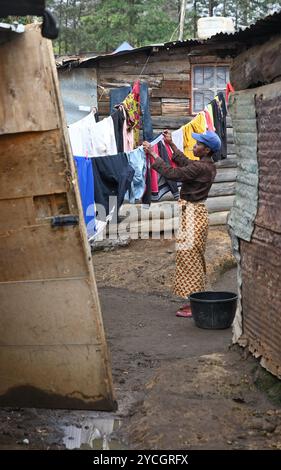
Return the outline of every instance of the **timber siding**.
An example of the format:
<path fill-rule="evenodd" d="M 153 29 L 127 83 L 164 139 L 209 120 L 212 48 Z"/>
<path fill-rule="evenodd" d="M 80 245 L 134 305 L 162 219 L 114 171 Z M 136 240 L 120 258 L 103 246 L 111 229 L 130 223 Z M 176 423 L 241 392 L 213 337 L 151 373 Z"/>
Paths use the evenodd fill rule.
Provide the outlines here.
<path fill-rule="evenodd" d="M 150 47 L 139 50 L 134 50 L 118 55 L 108 55 L 82 60 L 78 69 L 71 69 L 72 74 L 81 67 L 85 67 L 97 77 L 98 109 L 100 118 L 110 115 L 110 90 L 114 88 L 131 85 L 139 78 L 148 83 L 150 98 L 150 106 L 153 128 L 156 135 L 166 128 L 175 130 L 190 121 L 195 116 L 192 112 L 192 67 L 196 65 L 231 65 L 233 60 L 227 50 L 221 51 L 222 45 L 216 47 L 199 44 L 195 40 L 196 50 L 189 43 L 182 47 L 171 46 L 167 47 Z M 208 201 L 209 212 L 212 214 L 211 221 L 216 224 L 226 223 L 226 219 L 234 200 L 236 175 L 236 159 L 231 121 L 227 117 L 228 159 L 218 163 L 217 176 Z M 68 71 L 59 69 L 59 76 L 61 81 Z M 171 199 L 171 195 L 167 195 L 162 200 Z"/>
<path fill-rule="evenodd" d="M 100 114 L 108 115 L 110 111 L 109 104 L 109 96 L 111 88 L 120 87 L 126 85 L 130 85 L 139 78 L 148 83 L 150 94 L 150 101 L 151 113 L 153 117 L 153 123 L 155 132 L 161 131 L 166 127 L 166 123 L 174 129 L 178 128 L 179 118 L 185 124 L 189 118 L 193 116 L 192 109 L 192 65 L 231 65 L 232 61 L 231 57 L 221 58 L 214 54 L 208 53 L 202 56 L 190 56 L 190 48 L 180 48 L 178 49 L 152 51 L 148 54 L 142 51 L 119 56 L 108 56 L 97 61 L 97 78 L 99 87 L 98 96 Z"/>
<path fill-rule="evenodd" d="M 131 53 L 127 56 L 111 57 L 100 59 L 97 64 L 98 96 L 98 108 L 101 115 L 108 115 L 110 111 L 109 105 L 110 89 L 131 84 L 139 78 L 148 83 L 150 96 L 150 106 L 152 118 L 153 129 L 156 134 L 161 132 L 166 128 L 175 130 L 190 121 L 194 116 L 192 112 L 192 66 L 197 65 L 231 65 L 232 61 L 230 57 L 222 58 L 218 56 L 217 52 L 201 50 L 200 55 L 190 55 L 190 48 L 184 47 L 166 50 L 152 50 L 149 56 L 146 52 Z M 217 164 L 217 176 L 206 205 L 209 211 L 211 224 L 225 224 L 229 211 L 232 206 L 235 194 L 236 168 L 236 159 L 231 121 L 227 118 L 228 146 L 228 159 Z M 162 200 L 172 199 L 172 195 L 168 194 Z M 143 75 L 139 76 L 143 69 Z"/>

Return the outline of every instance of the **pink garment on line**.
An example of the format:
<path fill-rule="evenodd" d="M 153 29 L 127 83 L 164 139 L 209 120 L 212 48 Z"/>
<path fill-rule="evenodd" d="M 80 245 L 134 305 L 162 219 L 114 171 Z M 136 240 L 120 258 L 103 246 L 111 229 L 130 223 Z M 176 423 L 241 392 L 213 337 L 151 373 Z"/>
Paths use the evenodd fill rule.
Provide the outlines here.
<path fill-rule="evenodd" d="M 158 193 L 159 189 L 158 188 L 158 173 L 156 170 L 152 169 L 151 170 L 151 191 L 154 193 Z M 153 152 L 154 152 L 159 156 L 158 148 L 158 144 L 155 144 L 152 148 Z"/>
<path fill-rule="evenodd" d="M 140 100 L 140 80 L 136 80 L 138 81 L 135 81 L 133 87 L 132 92 L 134 96 L 135 100 L 139 102 Z"/>
<path fill-rule="evenodd" d="M 129 152 L 133 150 L 134 150 L 134 132 L 132 128 L 128 128 L 126 116 L 126 112 L 123 106 L 121 105 L 125 118 L 123 128 L 123 138 L 124 152 Z"/>
<path fill-rule="evenodd" d="M 215 129 L 215 128 L 210 114 L 208 110 L 205 109 L 204 112 L 207 125 L 207 127 L 209 131 L 213 131 L 214 133 Z"/>
<path fill-rule="evenodd" d="M 235 92 L 235 91 L 233 87 L 229 81 L 226 86 L 226 102 L 228 105 L 229 98 L 229 94 Z"/>

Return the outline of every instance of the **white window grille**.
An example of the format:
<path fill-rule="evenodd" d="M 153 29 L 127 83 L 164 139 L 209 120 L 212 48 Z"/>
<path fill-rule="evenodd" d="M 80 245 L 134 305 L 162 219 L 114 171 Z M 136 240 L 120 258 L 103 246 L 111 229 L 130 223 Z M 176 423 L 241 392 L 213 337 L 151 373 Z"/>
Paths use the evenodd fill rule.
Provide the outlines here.
<path fill-rule="evenodd" d="M 193 113 L 197 113 L 203 110 L 208 103 L 215 97 L 218 92 L 225 92 L 226 85 L 229 80 L 229 66 L 225 65 L 210 66 L 202 65 L 193 66 L 192 97 L 192 102 L 193 104 L 192 109 Z"/>

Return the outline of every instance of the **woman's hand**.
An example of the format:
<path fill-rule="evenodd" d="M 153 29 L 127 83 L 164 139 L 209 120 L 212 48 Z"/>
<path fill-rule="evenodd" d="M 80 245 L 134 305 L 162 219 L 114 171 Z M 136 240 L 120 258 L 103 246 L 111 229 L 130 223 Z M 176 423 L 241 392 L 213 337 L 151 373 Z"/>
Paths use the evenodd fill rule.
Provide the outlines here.
<path fill-rule="evenodd" d="M 145 141 L 143 143 L 143 148 L 145 152 L 146 153 L 150 155 L 152 154 L 152 147 L 149 142 Z"/>
<path fill-rule="evenodd" d="M 163 131 L 164 141 L 166 143 L 169 145 L 172 145 L 173 143 L 172 139 L 172 135 L 171 131 L 170 131 L 166 129 L 166 130 Z"/>
<path fill-rule="evenodd" d="M 146 153 L 148 154 L 150 158 L 150 162 L 153 164 L 157 159 L 160 159 L 160 157 L 154 152 L 152 147 L 151 144 L 146 141 L 144 141 L 143 144 L 143 148 L 145 152 Z"/>

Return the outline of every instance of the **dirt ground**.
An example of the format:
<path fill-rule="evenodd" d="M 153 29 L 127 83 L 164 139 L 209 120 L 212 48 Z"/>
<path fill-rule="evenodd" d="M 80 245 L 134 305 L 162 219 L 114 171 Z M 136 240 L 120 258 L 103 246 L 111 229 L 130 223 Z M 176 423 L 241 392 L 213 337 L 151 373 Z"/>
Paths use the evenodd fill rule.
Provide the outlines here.
<path fill-rule="evenodd" d="M 134 241 L 127 247 L 112 251 L 94 253 L 93 258 L 101 302 L 105 327 L 111 353 L 114 384 L 119 407 L 117 413 L 102 413 L 60 410 L 10 409 L 0 409 L 0 449 L 63 449 L 68 448 L 123 449 L 281 449 L 281 408 L 255 385 L 261 381 L 260 368 L 257 361 L 239 349 L 231 347 L 231 330 L 203 330 L 196 327 L 192 319 L 176 318 L 175 313 L 179 300 L 170 295 L 171 277 L 174 266 L 174 242 L 166 240 Z M 207 256 L 209 287 L 215 290 L 236 291 L 236 272 L 226 231 L 222 229 L 212 229 L 209 234 Z M 271 378 L 272 386 L 276 388 L 276 380 Z"/>
<path fill-rule="evenodd" d="M 93 256 L 96 279 L 99 287 L 121 287 L 136 292 L 152 294 L 171 297 L 171 291 L 174 267 L 175 267 L 175 241 L 167 239 L 165 240 L 134 240 L 126 247 L 106 252 L 96 252 Z M 220 274 L 231 267 L 235 266 L 235 262 L 231 250 L 231 245 L 229 237 L 225 228 L 216 227 L 209 230 L 206 253 L 207 271 L 210 288 Z"/>

